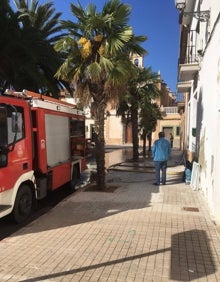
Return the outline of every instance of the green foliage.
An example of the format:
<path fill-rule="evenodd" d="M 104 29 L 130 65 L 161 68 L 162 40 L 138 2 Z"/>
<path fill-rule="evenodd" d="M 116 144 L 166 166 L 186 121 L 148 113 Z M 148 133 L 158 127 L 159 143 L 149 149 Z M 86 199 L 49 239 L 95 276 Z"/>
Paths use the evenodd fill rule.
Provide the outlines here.
<path fill-rule="evenodd" d="M 61 30 L 58 21 L 60 14 L 59 12 L 54 15 L 55 10 L 52 3 L 48 3 L 44 5 L 39 5 L 39 2 L 34 0 L 30 1 L 22 0 L 16 0 L 17 11 L 14 12 L 9 5 L 7 1 L 0 1 L 0 12 L 1 14 L 0 27 L 3 32 L 0 39 L 1 46 L 0 57 L 0 83 L 2 86 L 2 92 L 6 88 L 10 88 L 12 87 L 18 91 L 25 89 L 31 90 L 36 92 L 40 91 L 44 93 L 52 93 L 53 96 L 57 97 L 62 87 L 61 83 L 53 77 L 61 62 L 61 56 L 56 52 L 51 44 L 58 39 L 57 32 Z"/>
<path fill-rule="evenodd" d="M 132 124 L 133 154 L 133 159 L 138 159 L 138 151 L 139 143 L 138 145 L 139 135 L 140 131 L 144 132 L 146 137 L 147 131 L 151 133 L 156 125 L 158 117 L 160 119 L 160 111 L 158 112 L 158 108 L 155 102 L 151 102 L 160 96 L 160 92 L 158 88 L 158 84 L 160 81 L 160 79 L 156 73 L 152 72 L 151 68 L 139 68 L 135 67 L 133 70 L 133 74 L 130 79 L 128 85 L 127 94 L 121 97 L 119 105 L 117 109 L 117 114 L 123 117 L 124 122 L 128 124 L 130 121 Z"/>
<path fill-rule="evenodd" d="M 117 99 L 121 89 L 125 89 L 129 77 L 131 72 L 132 66 L 129 56 L 131 51 L 137 51 L 142 54 L 146 51 L 136 43 L 135 45 L 135 37 L 132 32 L 132 28 L 127 23 L 130 13 L 130 6 L 127 5 L 117 0 L 112 1 L 107 1 L 104 5 L 102 11 L 98 11 L 96 6 L 90 3 L 84 10 L 80 3 L 70 5 L 73 16 L 76 20 L 75 22 L 69 21 L 61 21 L 61 25 L 63 29 L 67 30 L 67 35 L 55 44 L 55 50 L 59 52 L 64 59 L 63 63 L 56 73 L 56 78 L 68 81 L 76 87 L 75 95 L 84 102 L 90 100 L 88 96 L 94 99 L 98 98 L 106 104 L 112 99 Z M 139 44 L 147 39 L 143 36 L 136 37 Z M 82 93 L 82 89 L 85 89 L 85 83 L 87 85 L 85 93 Z"/>
<path fill-rule="evenodd" d="M 143 108 L 141 108 L 140 115 L 140 123 L 139 121 L 140 130 L 147 133 L 147 134 L 151 134 L 154 130 L 155 131 L 157 123 L 157 120 L 163 119 L 159 106 L 154 102 L 150 102 L 146 104 L 145 104 Z"/>
<path fill-rule="evenodd" d="M 35 28 L 38 32 L 40 32 L 43 38 L 48 40 L 48 42 L 52 43 L 61 37 L 54 35 L 58 32 L 61 31 L 61 27 L 58 23 L 59 18 L 61 15 L 61 13 L 55 13 L 55 9 L 52 2 L 45 3 L 45 4 L 40 6 L 39 1 L 33 0 L 14 0 L 14 2 L 17 8 L 18 13 L 17 11 L 18 18 L 21 24 L 22 24 L 22 28 L 26 28 L 31 27 Z M 29 4 L 30 1 L 30 6 Z"/>
<path fill-rule="evenodd" d="M 149 105 L 151 105 L 152 100 L 154 100 L 160 96 L 160 92 L 158 88 L 158 84 L 160 79 L 156 73 L 152 72 L 151 68 L 141 68 L 133 67 L 133 71 L 128 84 L 127 93 L 121 97 L 119 105 L 118 104 L 117 114 L 129 118 L 133 106 L 139 109 L 144 112 L 149 110 Z"/>

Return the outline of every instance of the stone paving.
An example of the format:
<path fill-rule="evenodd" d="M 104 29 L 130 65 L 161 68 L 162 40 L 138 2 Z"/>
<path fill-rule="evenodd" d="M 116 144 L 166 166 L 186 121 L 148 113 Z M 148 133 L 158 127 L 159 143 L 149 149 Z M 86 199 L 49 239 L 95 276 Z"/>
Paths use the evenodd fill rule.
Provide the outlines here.
<path fill-rule="evenodd" d="M 120 282 L 163 281 L 220 281 L 220 236 L 214 223 L 200 191 L 195 191 L 181 181 L 181 176 L 174 172 L 168 174 L 168 181 L 166 186 L 153 186 L 154 177 L 153 173 L 146 173 L 130 170 L 131 171 L 109 170 L 107 177 L 107 184 L 118 187 L 113 193 L 101 192 L 91 192 L 85 189 L 80 189 L 60 203 L 49 212 L 4 240 L 0 241 L 0 281 L 20 282 L 49 281 L 88 281 L 95 282 L 116 281 Z"/>

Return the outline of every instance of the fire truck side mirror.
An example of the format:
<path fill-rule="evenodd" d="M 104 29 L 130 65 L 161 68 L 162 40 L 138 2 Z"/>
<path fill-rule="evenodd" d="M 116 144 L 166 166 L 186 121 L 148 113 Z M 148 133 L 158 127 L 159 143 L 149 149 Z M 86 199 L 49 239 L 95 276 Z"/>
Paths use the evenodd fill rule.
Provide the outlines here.
<path fill-rule="evenodd" d="M 2 106 L 0 106 L 0 167 L 3 167 L 7 166 L 8 158 L 8 138 L 7 121 L 7 112 L 6 107 Z"/>

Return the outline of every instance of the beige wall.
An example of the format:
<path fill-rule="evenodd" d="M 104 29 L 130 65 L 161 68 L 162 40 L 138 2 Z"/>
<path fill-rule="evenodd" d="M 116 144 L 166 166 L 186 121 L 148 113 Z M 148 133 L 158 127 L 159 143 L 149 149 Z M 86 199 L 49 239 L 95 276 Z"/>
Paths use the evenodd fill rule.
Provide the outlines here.
<path fill-rule="evenodd" d="M 181 117 L 180 114 L 176 114 L 174 115 L 172 114 L 168 115 L 162 120 L 158 120 L 156 130 L 152 135 L 152 139 L 153 143 L 157 138 L 158 140 L 158 134 L 159 132 L 164 130 L 164 128 L 171 128 L 170 132 L 171 131 L 174 137 L 174 147 L 180 148 L 180 135 L 177 135 L 178 127 L 180 132 L 181 121 Z M 164 136 L 168 139 L 169 139 L 169 136 Z"/>
<path fill-rule="evenodd" d="M 110 106 L 108 106 L 107 109 L 110 115 L 106 117 L 105 124 L 105 141 L 107 145 L 119 145 L 128 144 L 126 138 L 126 132 L 125 125 L 123 125 L 121 118 L 116 116 L 116 111 L 112 110 Z M 158 140 L 158 135 L 159 131 L 161 131 L 165 128 L 171 128 L 171 132 L 173 133 L 174 137 L 174 147 L 181 148 L 180 143 L 180 135 L 177 135 L 177 128 L 179 128 L 179 134 L 181 131 L 181 116 L 176 110 L 176 114 L 172 114 L 168 113 L 163 116 L 163 120 L 158 120 L 156 131 L 152 135 L 152 141 Z M 177 104 L 170 90 L 165 83 L 162 82 L 158 84 L 158 88 L 161 92 L 161 97 L 156 101 L 161 110 L 165 107 L 172 107 L 177 109 Z M 140 139 L 140 145 L 142 143 Z"/>
<path fill-rule="evenodd" d="M 111 145 L 120 145 L 124 143 L 124 132 L 123 125 L 121 121 L 121 117 L 118 117 L 116 116 L 114 111 L 110 111 L 110 116 L 106 118 L 105 123 L 105 140 L 106 144 Z"/>

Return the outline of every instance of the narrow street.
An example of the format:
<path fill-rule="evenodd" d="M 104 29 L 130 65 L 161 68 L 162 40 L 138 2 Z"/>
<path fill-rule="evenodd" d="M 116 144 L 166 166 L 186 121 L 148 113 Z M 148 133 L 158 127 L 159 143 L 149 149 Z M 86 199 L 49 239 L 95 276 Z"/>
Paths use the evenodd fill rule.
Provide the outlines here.
<path fill-rule="evenodd" d="M 10 216 L 0 219 L 0 241 L 9 236 L 23 227 L 27 225 L 47 212 L 71 194 L 68 187 L 64 186 L 59 189 L 55 191 L 47 197 L 37 203 L 37 207 L 32 213 L 28 220 L 24 223 L 20 224 L 16 224 L 11 220 Z M 131 157 L 132 149 L 130 148 L 120 148 L 115 147 L 111 148 L 106 148 L 106 167 L 109 167 L 115 164 L 122 162 Z M 82 172 L 81 179 L 81 183 L 76 188 L 78 189 L 83 187 L 89 183 L 90 173 L 95 170 L 96 164 L 93 156 L 88 158 L 87 165 L 88 169 Z"/>
<path fill-rule="evenodd" d="M 133 162 L 127 158 L 109 168 L 105 181 L 117 187 L 113 192 L 100 192 L 84 189 L 80 189 L 37 218 L 32 222 L 21 228 L 0 242 L 2 251 L 0 257 L 2 264 L 0 274 L 0 281 L 22 282 L 57 281 L 147 281 L 220 281 L 220 259 L 219 255 L 220 237 L 202 193 L 185 184 L 181 178 L 183 171 L 181 150 L 174 149 L 169 159 L 167 185 L 153 186 L 154 173 L 147 173 L 152 160 L 142 159 L 138 162 Z"/>

